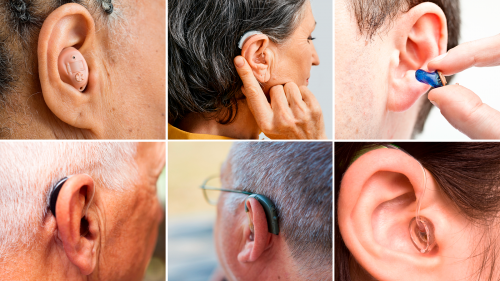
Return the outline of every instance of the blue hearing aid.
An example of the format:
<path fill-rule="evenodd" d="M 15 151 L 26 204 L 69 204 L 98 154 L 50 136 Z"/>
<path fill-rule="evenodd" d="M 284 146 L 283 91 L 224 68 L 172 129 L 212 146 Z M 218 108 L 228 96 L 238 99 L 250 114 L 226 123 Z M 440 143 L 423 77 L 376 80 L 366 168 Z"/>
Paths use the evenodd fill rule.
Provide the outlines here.
<path fill-rule="evenodd" d="M 431 72 L 427 72 L 421 69 L 417 70 L 415 75 L 417 80 L 422 83 L 428 84 L 434 88 L 438 88 L 441 87 L 446 86 L 447 82 L 445 76 L 439 71 Z"/>
<path fill-rule="evenodd" d="M 245 201 L 245 212 L 249 213 L 249 210 L 247 206 L 247 200 L 250 198 L 255 198 L 262 206 L 266 215 L 267 223 L 268 227 L 268 231 L 273 234 L 277 235 L 279 234 L 279 230 L 278 217 L 277 212 L 275 206 L 270 199 L 262 195 L 258 194 L 251 194 L 253 195 L 249 195 Z M 251 223 L 250 227 L 252 232 L 253 232 L 253 226 Z"/>

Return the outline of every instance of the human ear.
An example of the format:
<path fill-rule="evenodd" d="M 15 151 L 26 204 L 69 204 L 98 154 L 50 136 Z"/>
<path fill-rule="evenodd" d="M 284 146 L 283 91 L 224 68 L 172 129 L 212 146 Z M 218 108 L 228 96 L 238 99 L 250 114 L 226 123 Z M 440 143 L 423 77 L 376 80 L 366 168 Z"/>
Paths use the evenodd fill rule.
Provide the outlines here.
<path fill-rule="evenodd" d="M 96 248 L 97 250 L 98 226 L 95 218 L 90 214 L 89 207 L 92 202 L 94 191 L 94 181 L 90 176 L 83 174 L 71 176 L 64 184 L 61 188 L 57 198 L 56 209 L 56 220 L 58 233 L 58 237 L 61 241 L 68 259 L 78 268 L 82 274 L 87 275 L 91 274 L 94 270 L 97 261 Z"/>
<path fill-rule="evenodd" d="M 255 262 L 264 252 L 270 245 L 272 234 L 268 232 L 268 226 L 265 211 L 259 202 L 254 198 L 249 198 L 246 203 L 248 219 L 245 224 L 243 233 L 245 241 L 244 247 L 239 253 L 237 258 L 239 262 Z"/>
<path fill-rule="evenodd" d="M 40 81 L 44 100 L 51 111 L 64 122 L 77 128 L 97 130 L 99 122 L 95 111 L 100 97 L 100 69 L 97 58 L 95 45 L 96 33 L 93 19 L 87 9 L 78 4 L 70 3 L 61 6 L 51 13 L 44 22 L 41 29 L 38 42 L 38 64 Z M 81 53 L 88 67 L 88 83 L 86 88 L 83 92 L 62 80 L 58 65 L 62 51 L 69 47 L 73 47 Z"/>
<path fill-rule="evenodd" d="M 269 81 L 271 77 L 271 65 L 274 59 L 274 53 L 269 49 L 270 41 L 268 36 L 263 34 L 258 34 L 250 37 L 246 40 L 243 46 L 241 54 L 247 61 L 252 69 L 255 77 L 261 83 L 265 83 Z"/>
<path fill-rule="evenodd" d="M 449 272 L 458 272 L 465 268 L 460 262 L 469 258 L 471 253 L 469 247 L 470 243 L 469 221 L 460 214 L 452 202 L 445 196 L 429 171 L 426 172 L 427 178 L 425 197 L 421 198 L 424 188 L 424 174 L 421 166 L 417 160 L 400 150 L 381 148 L 367 153 L 358 158 L 348 169 L 344 175 L 341 184 L 337 209 L 338 222 L 342 239 L 358 264 L 372 276 L 378 280 L 434 280 L 438 276 L 450 276 Z M 430 252 L 423 254 L 414 246 L 410 237 L 409 226 L 410 222 L 415 216 L 418 197 L 421 201 L 420 215 L 429 219 L 434 226 L 434 236 L 437 243 Z"/>
<path fill-rule="evenodd" d="M 447 50 L 448 33 L 446 19 L 443 11 L 434 3 L 427 2 L 417 5 L 408 12 L 403 14 L 397 19 L 391 32 L 391 39 L 394 44 L 394 55 L 391 59 L 389 75 L 389 85 L 388 110 L 395 112 L 401 112 L 408 109 L 424 94 L 429 90 L 429 86 L 425 84 L 418 82 L 415 77 L 416 70 L 421 69 L 427 70 L 427 63 L 440 54 L 444 54 Z"/>

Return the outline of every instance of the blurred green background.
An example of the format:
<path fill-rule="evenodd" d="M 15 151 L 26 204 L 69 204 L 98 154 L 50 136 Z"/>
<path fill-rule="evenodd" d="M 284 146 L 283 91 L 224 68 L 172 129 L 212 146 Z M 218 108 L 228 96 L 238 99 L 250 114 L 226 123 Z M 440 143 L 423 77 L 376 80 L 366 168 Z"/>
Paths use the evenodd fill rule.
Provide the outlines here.
<path fill-rule="evenodd" d="M 159 227 L 159 232 L 153 256 L 148 266 L 144 279 L 146 281 L 164 281 L 166 277 L 166 255 L 165 251 L 166 247 L 166 228 L 165 219 L 163 219 Z M 165 212 L 166 200 L 166 168 L 164 168 L 157 182 L 157 195 L 160 201 L 162 207 Z"/>
<path fill-rule="evenodd" d="M 169 229 L 168 240 L 168 281 L 186 280 L 190 281 L 207 280 L 214 269 L 217 265 L 217 261 L 212 234 L 216 213 L 216 207 L 208 204 L 204 198 L 200 186 L 205 179 L 209 176 L 220 173 L 220 168 L 230 149 L 232 142 L 228 141 L 185 141 L 181 142 L 168 142 L 168 225 Z"/>

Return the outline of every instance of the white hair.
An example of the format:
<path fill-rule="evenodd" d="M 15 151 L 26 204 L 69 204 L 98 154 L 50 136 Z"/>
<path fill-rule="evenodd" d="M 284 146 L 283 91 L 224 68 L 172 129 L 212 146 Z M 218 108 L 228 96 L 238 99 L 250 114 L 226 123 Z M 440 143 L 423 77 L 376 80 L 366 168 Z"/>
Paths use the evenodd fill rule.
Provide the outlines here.
<path fill-rule="evenodd" d="M 48 211 L 48 199 L 51 188 L 59 180 L 67 176 L 84 173 L 89 175 L 94 179 L 96 188 L 105 188 L 117 191 L 125 191 L 137 178 L 137 168 L 134 157 L 136 153 L 136 143 L 76 142 L 1 142 L 0 148 L 0 261 L 12 255 L 13 250 L 22 248 L 28 249 L 35 244 L 34 238 L 43 223 L 44 218 Z"/>

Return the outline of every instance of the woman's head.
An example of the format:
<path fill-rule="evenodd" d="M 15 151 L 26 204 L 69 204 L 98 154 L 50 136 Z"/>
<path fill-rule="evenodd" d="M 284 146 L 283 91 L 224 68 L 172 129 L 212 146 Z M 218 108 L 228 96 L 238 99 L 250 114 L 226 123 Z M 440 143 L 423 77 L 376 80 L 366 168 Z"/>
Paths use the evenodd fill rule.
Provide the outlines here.
<path fill-rule="evenodd" d="M 415 279 L 436 280 L 497 280 L 500 276 L 496 259 L 500 244 L 497 238 L 499 231 L 497 219 L 500 209 L 500 144 L 494 143 L 394 143 L 408 153 L 395 149 L 383 149 L 365 150 L 380 144 L 368 143 L 337 143 L 335 150 L 335 201 L 336 205 L 335 240 L 336 280 L 367 280 L 373 277 L 379 280 L 411 280 Z M 415 217 L 416 203 L 419 197 L 422 203 L 420 214 L 434 223 L 436 245 L 430 253 L 420 254 L 412 244 L 408 228 L 411 219 Z M 420 162 L 427 172 L 427 189 L 423 197 L 423 175 Z"/>
<path fill-rule="evenodd" d="M 307 85 L 311 65 L 318 64 L 319 61 L 310 37 L 315 25 L 314 19 L 308 0 L 175 0 L 169 2 L 169 122 L 174 123 L 190 113 L 212 113 L 220 123 L 229 123 L 234 117 L 237 109 L 236 100 L 241 97 L 242 83 L 233 64 L 233 58 L 242 54 L 252 65 L 256 77 L 266 90 L 275 85 L 293 81 L 299 85 Z M 260 31 L 264 35 L 255 35 L 246 40 L 241 50 L 237 47 L 242 35 L 250 31 Z"/>

